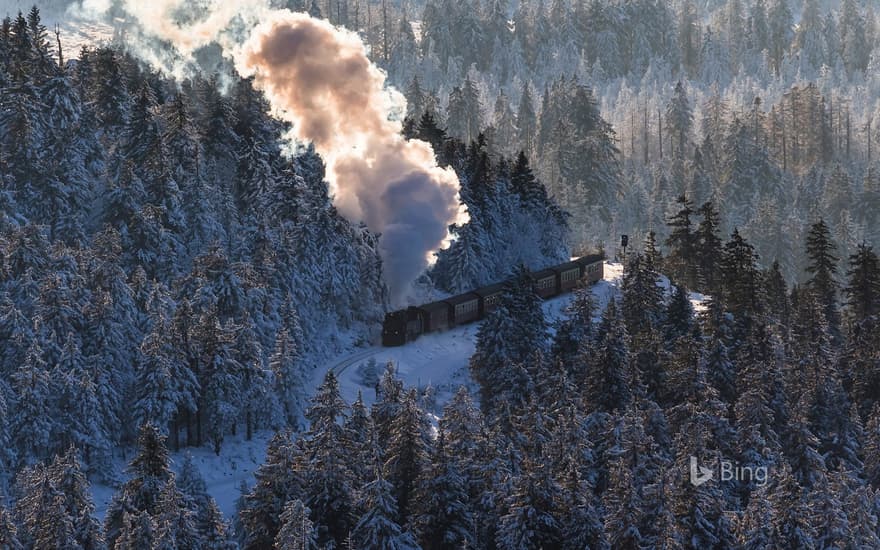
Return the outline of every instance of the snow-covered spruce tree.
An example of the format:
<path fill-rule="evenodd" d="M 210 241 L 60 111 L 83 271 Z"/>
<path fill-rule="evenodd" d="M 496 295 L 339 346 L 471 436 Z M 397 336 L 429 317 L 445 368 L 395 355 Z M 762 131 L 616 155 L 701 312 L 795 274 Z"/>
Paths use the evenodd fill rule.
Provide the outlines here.
<path fill-rule="evenodd" d="M 75 543 L 85 550 L 102 550 L 105 546 L 103 529 L 95 518 L 95 508 L 91 492 L 91 487 L 78 458 L 78 452 L 74 447 L 70 447 L 64 455 L 58 455 L 46 472 L 55 488 L 63 497 L 62 504 L 65 515 L 69 518 Z"/>
<path fill-rule="evenodd" d="M 220 531 L 225 532 L 228 527 L 221 519 L 221 525 L 219 529 L 214 515 L 217 505 L 212 496 L 208 494 L 206 484 L 193 459 L 192 455 L 186 452 L 179 473 L 176 478 L 176 484 L 188 509 L 192 514 L 192 520 L 195 528 L 201 538 L 206 538 Z"/>
<path fill-rule="evenodd" d="M 558 486 L 548 472 L 532 460 L 526 460 L 519 475 L 513 481 L 512 491 L 506 500 L 507 514 L 502 517 L 496 540 L 498 547 L 507 550 L 525 550 L 530 548 L 557 547 L 561 542 L 561 528 L 554 504 L 554 497 L 558 492 Z"/>
<path fill-rule="evenodd" d="M 594 334 L 593 315 L 596 308 L 591 287 L 584 285 L 574 291 L 574 298 L 565 310 L 566 316 L 556 324 L 551 349 L 551 354 L 553 358 L 563 363 L 569 371 L 569 375 L 579 380 L 584 373 L 580 372 L 575 372 L 574 367 L 576 363 L 575 359 L 578 352 L 588 346 L 592 341 Z"/>
<path fill-rule="evenodd" d="M 297 428 L 302 427 L 305 409 L 304 396 L 305 379 L 306 375 L 305 366 L 302 361 L 302 352 L 301 347 L 302 335 L 301 331 L 293 333 L 283 327 L 277 334 L 274 348 L 269 365 L 274 375 L 277 392 L 281 401 L 288 424 Z"/>
<path fill-rule="evenodd" d="M 280 518 L 281 526 L 275 541 L 275 548 L 279 550 L 314 550 L 318 549 L 317 538 L 313 523 L 309 518 L 310 512 L 299 499 L 293 499 L 286 504 Z"/>
<path fill-rule="evenodd" d="M 9 510 L 5 506 L 0 508 L 0 547 L 4 550 L 23 550 L 24 546 L 19 539 L 18 533 L 18 529 Z"/>
<path fill-rule="evenodd" d="M 806 251 L 810 261 L 807 270 L 810 275 L 808 286 L 816 295 L 823 309 L 823 313 L 828 323 L 833 335 L 837 336 L 839 329 L 839 315 L 837 309 L 837 293 L 840 285 L 836 279 L 838 258 L 834 256 L 835 246 L 831 239 L 830 230 L 822 219 L 811 226 L 806 242 Z"/>
<path fill-rule="evenodd" d="M 621 310 L 626 324 L 626 330 L 634 338 L 638 338 L 649 333 L 652 328 L 658 327 L 662 317 L 663 300 L 662 291 L 659 287 L 659 275 L 646 257 L 641 254 L 637 254 L 629 261 L 623 281 Z"/>
<path fill-rule="evenodd" d="M 328 371 L 306 414 L 310 424 L 309 430 L 304 434 L 305 469 L 303 473 L 305 504 L 310 508 L 317 531 L 319 543 L 326 544 L 331 542 L 341 545 L 354 525 L 353 513 L 355 504 L 351 459 L 346 452 L 345 443 L 348 438 L 345 427 L 341 423 L 347 415 L 348 406 L 339 394 L 339 382 L 332 371 Z"/>
<path fill-rule="evenodd" d="M 359 487 L 371 481 L 373 468 L 372 461 L 375 448 L 378 444 L 378 436 L 375 425 L 359 391 L 356 399 L 351 408 L 351 414 L 346 420 L 345 425 L 348 435 L 346 443 L 346 448 L 351 460 L 351 467 L 354 477 L 354 486 Z"/>
<path fill-rule="evenodd" d="M 392 485 L 383 478 L 378 463 L 376 469 L 376 478 L 363 488 L 363 502 L 359 507 L 367 511 L 358 521 L 351 533 L 351 537 L 357 548 L 367 548 L 381 550 L 415 550 L 419 547 L 412 534 L 402 528 L 395 520 L 399 515 L 393 493 Z"/>
<path fill-rule="evenodd" d="M 590 354 L 584 385 L 584 398 L 587 409 L 592 412 L 599 411 L 611 413 L 625 409 L 631 397 L 632 388 L 635 381 L 628 364 L 628 337 L 623 321 L 620 316 L 616 300 L 612 299 L 609 303 L 597 330 L 599 335 L 595 348 L 583 352 Z"/>
<path fill-rule="evenodd" d="M 716 296 L 720 287 L 719 272 L 722 255 L 722 241 L 720 235 L 720 221 L 718 212 L 713 202 L 705 202 L 697 211 L 702 218 L 695 231 L 695 257 L 693 261 L 697 267 L 698 283 L 697 289 Z"/>
<path fill-rule="evenodd" d="M 686 195 L 682 195 L 676 200 L 676 204 L 680 206 L 679 210 L 668 220 L 667 224 L 670 228 L 670 233 L 664 244 L 670 249 L 664 261 L 664 266 L 667 271 L 667 275 L 690 289 L 696 289 L 698 283 L 696 258 L 698 247 L 698 235 L 694 228 L 691 218 L 694 214 L 693 205 Z"/>
<path fill-rule="evenodd" d="M 164 320 L 157 319 L 153 330 L 144 340 L 141 347 L 141 364 L 137 367 L 136 378 L 137 401 L 135 403 L 135 419 L 140 424 L 150 423 L 166 433 L 171 432 L 175 446 L 179 448 L 177 433 L 179 414 L 186 411 L 191 413 L 195 412 L 200 389 L 195 374 L 185 361 L 185 357 L 172 343 L 172 333 Z"/>
<path fill-rule="evenodd" d="M 106 514 L 105 523 L 106 540 L 109 547 L 117 544 L 117 539 L 125 540 L 126 548 L 138 548 L 133 545 L 146 538 L 152 541 L 155 534 L 155 521 L 159 508 L 162 490 L 172 477 L 169 454 L 165 444 L 165 439 L 154 425 L 146 424 L 140 428 L 137 454 L 129 464 L 129 471 L 132 477 L 115 493 Z"/>
<path fill-rule="evenodd" d="M 745 240 L 738 230 L 734 230 L 729 241 L 724 244 L 721 260 L 720 270 L 722 285 L 720 294 L 726 310 L 735 315 L 738 325 L 747 325 L 750 320 L 762 313 L 763 309 L 763 299 L 762 282 L 757 267 L 757 256 L 754 251 L 754 247 Z"/>
<path fill-rule="evenodd" d="M 384 476 L 392 485 L 392 492 L 398 513 L 394 518 L 400 525 L 407 525 L 417 508 L 418 485 L 430 463 L 431 440 L 429 433 L 431 428 L 426 415 L 419 405 L 416 390 L 412 388 L 404 395 L 399 412 L 391 422 L 388 441 L 385 446 L 383 470 Z"/>
<path fill-rule="evenodd" d="M 245 548 L 267 548 L 272 546 L 280 528 L 280 519 L 285 503 L 303 493 L 304 482 L 302 468 L 305 460 L 299 457 L 300 449 L 293 446 L 290 433 L 277 433 L 270 441 L 265 462 L 255 472 L 256 483 L 250 491 L 242 493 L 238 516 L 243 532 L 238 533 Z"/>
<path fill-rule="evenodd" d="M 783 464 L 775 475 L 775 482 L 773 487 L 769 492 L 769 499 L 773 512 L 771 520 L 772 530 L 771 540 L 773 544 L 789 547 L 806 548 L 815 548 L 815 530 L 811 521 L 812 516 L 802 488 L 793 476 L 791 470 Z"/>
<path fill-rule="evenodd" d="M 530 276 L 524 267 L 520 265 L 514 278 L 507 285 L 498 306 L 488 315 L 487 319 L 478 329 L 476 350 L 470 361 L 470 371 L 481 388 L 481 409 L 487 414 L 496 408 L 495 401 L 500 391 L 505 390 L 512 395 L 523 397 L 528 395 L 528 386 L 523 384 L 523 376 L 518 376 L 514 365 L 523 363 L 534 353 L 546 347 L 546 323 L 540 301 Z"/>
<path fill-rule="evenodd" d="M 125 512 L 122 518 L 122 526 L 115 541 L 114 548 L 118 550 L 136 550 L 146 548 L 151 548 L 159 542 L 157 538 L 155 520 L 145 511 Z"/>
<path fill-rule="evenodd" d="M 672 155 L 679 160 L 684 159 L 688 152 L 693 121 L 693 114 L 683 82 L 679 81 L 675 86 L 672 97 L 666 106 L 665 117 L 665 126 L 672 145 Z"/>
<path fill-rule="evenodd" d="M 200 548 L 201 538 L 194 521 L 194 516 L 182 494 L 176 485 L 173 473 L 162 488 L 155 516 L 156 530 L 156 537 L 155 548 L 168 549 L 193 549 Z"/>
<path fill-rule="evenodd" d="M 880 260 L 873 248 L 863 242 L 849 258 L 848 282 L 845 292 L 847 299 L 847 304 L 856 322 L 861 322 L 880 313 Z"/>
<path fill-rule="evenodd" d="M 440 431 L 429 466 L 425 470 L 416 493 L 418 497 L 413 506 L 416 511 L 411 522 L 414 527 L 420 546 L 425 550 L 437 550 L 451 547 L 474 546 L 475 525 L 470 501 L 468 479 L 459 468 L 459 461 L 452 456 L 446 446 L 444 432 Z"/>
<path fill-rule="evenodd" d="M 51 410 L 52 404 L 49 375 L 46 365 L 42 357 L 43 353 L 35 337 L 29 346 L 24 362 L 12 376 L 11 385 L 20 406 L 13 418 L 12 431 L 12 442 L 20 460 L 27 464 L 48 452 L 53 425 Z"/>
<path fill-rule="evenodd" d="M 396 376 L 396 368 L 393 362 L 388 362 L 376 388 L 376 398 L 371 408 L 370 414 L 376 428 L 378 443 L 381 448 L 387 447 L 391 432 L 391 426 L 394 419 L 398 417 L 402 408 L 405 394 L 403 382 Z"/>

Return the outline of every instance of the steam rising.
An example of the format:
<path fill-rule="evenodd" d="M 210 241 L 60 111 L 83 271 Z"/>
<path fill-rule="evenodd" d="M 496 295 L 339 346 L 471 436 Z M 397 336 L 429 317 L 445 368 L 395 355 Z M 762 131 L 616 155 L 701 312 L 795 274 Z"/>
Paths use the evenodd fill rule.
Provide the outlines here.
<path fill-rule="evenodd" d="M 212 1 L 198 5 L 198 18 L 193 18 L 191 4 L 178 0 L 129 0 L 123 7 L 137 21 L 140 32 L 174 46 L 176 59 L 190 59 L 196 49 L 215 42 L 221 45 L 243 76 L 254 76 L 255 86 L 264 91 L 276 115 L 292 123 L 295 139 L 312 142 L 327 164 L 327 174 L 339 212 L 353 222 L 364 221 L 372 231 L 381 233 L 380 244 L 387 282 L 394 301 L 400 301 L 415 278 L 426 268 L 431 253 L 446 244 L 449 224 L 467 219 L 458 201 L 458 181 L 453 171 L 438 167 L 431 145 L 420 140 L 406 140 L 400 135 L 401 123 L 391 117 L 404 109 L 405 101 L 398 92 L 385 88 L 385 74 L 370 62 L 364 45 L 356 34 L 301 13 L 271 9 L 259 0 Z M 170 56 L 145 51 L 144 59 L 156 64 Z M 180 65 L 162 67 L 179 76 Z M 100 12 L 93 4 L 84 8 Z"/>

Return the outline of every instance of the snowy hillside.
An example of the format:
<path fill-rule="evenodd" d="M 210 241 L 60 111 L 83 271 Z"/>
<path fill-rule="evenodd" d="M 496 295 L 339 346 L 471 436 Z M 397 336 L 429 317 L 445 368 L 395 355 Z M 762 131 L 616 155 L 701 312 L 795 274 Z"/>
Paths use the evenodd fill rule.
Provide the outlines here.
<path fill-rule="evenodd" d="M 370 362 L 375 362 L 379 374 L 386 363 L 390 361 L 396 365 L 399 376 L 408 387 L 433 387 L 436 393 L 433 413 L 437 413 L 460 385 L 472 385 L 467 369 L 468 362 L 474 351 L 478 322 L 437 334 L 424 335 L 417 340 L 402 347 L 390 348 L 378 346 L 359 348 L 354 347 L 315 370 L 313 386 L 317 387 L 329 369 L 333 369 L 340 381 L 342 397 L 349 403 L 353 402 L 361 391 L 366 405 L 372 404 L 375 396 L 374 386 L 364 379 L 363 372 Z M 242 480 L 252 487 L 254 470 L 265 460 L 266 446 L 272 432 L 264 431 L 257 433 L 252 441 L 246 441 L 242 435 L 229 439 L 218 457 L 209 447 L 193 448 L 172 455 L 175 467 L 179 468 L 188 452 L 204 478 L 209 492 L 217 502 L 224 515 L 232 517 Z M 610 297 L 618 292 L 622 273 L 622 264 L 606 261 L 604 278 L 592 287 L 599 308 L 598 316 Z M 544 303 L 544 312 L 550 322 L 560 318 L 573 295 L 564 294 Z M 103 517 L 114 490 L 107 486 L 94 484 L 94 492 L 98 516 Z M 124 461 L 119 461 L 120 477 L 123 477 Z"/>
<path fill-rule="evenodd" d="M 318 386 L 323 378 L 327 368 L 332 368 L 339 378 L 343 398 L 350 402 L 356 399 L 358 391 L 362 392 L 365 403 L 371 404 L 374 398 L 374 380 L 364 375 L 373 362 L 376 366 L 376 373 L 380 374 L 388 361 L 395 363 L 398 375 L 408 387 L 424 388 L 430 386 L 436 391 L 436 413 L 461 384 L 471 385 L 467 370 L 468 361 L 474 352 L 478 322 L 444 332 L 424 335 L 402 347 L 373 347 L 355 351 L 336 360 L 315 373 L 314 385 Z M 593 292 L 600 307 L 599 315 L 612 294 L 618 292 L 623 265 L 606 261 L 604 270 L 605 278 L 594 285 Z M 545 316 L 550 323 L 558 319 L 572 298 L 573 294 L 563 294 L 544 303 Z"/>

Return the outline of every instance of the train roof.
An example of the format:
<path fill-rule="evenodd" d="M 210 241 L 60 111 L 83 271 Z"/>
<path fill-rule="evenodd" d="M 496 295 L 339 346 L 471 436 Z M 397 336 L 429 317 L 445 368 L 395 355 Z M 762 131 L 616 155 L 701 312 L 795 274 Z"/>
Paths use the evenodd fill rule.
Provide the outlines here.
<path fill-rule="evenodd" d="M 546 278 L 550 276 L 556 276 L 556 271 L 552 268 L 547 268 L 530 274 L 533 279 L 537 280 Z"/>
<path fill-rule="evenodd" d="M 569 261 L 571 262 L 566 262 L 558 265 L 551 268 L 550 269 L 557 271 L 568 271 L 574 269 L 579 269 L 584 265 L 576 261 Z"/>
<path fill-rule="evenodd" d="M 449 305 L 446 301 L 436 301 L 420 306 L 419 309 L 425 310 L 430 312 L 439 310 L 444 309 L 448 309 Z"/>
<path fill-rule="evenodd" d="M 454 306 L 459 304 L 464 303 L 471 301 L 478 300 L 480 296 L 474 292 L 467 293 L 458 295 L 445 299 L 444 302 L 448 303 Z"/>
<path fill-rule="evenodd" d="M 583 256 L 572 261 L 584 266 L 592 264 L 604 260 L 605 258 L 603 254 L 592 254 Z"/>
<path fill-rule="evenodd" d="M 473 293 L 481 297 L 489 296 L 504 291 L 506 283 L 503 282 L 490 285 L 474 290 Z"/>

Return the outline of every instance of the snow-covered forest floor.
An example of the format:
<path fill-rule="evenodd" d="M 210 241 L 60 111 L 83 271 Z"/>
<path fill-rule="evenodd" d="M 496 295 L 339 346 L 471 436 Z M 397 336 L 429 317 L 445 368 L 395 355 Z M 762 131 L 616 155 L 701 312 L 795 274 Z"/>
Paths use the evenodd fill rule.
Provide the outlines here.
<path fill-rule="evenodd" d="M 396 366 L 398 375 L 408 387 L 433 388 L 433 403 L 430 412 L 438 413 L 459 386 L 472 384 L 467 368 L 468 362 L 474 351 L 478 323 L 440 333 L 425 335 L 413 342 L 399 348 L 349 346 L 346 350 L 314 371 L 313 386 L 317 388 L 328 369 L 334 369 L 339 378 L 342 396 L 351 404 L 361 391 L 365 404 L 372 405 L 375 388 L 365 373 L 373 363 L 379 375 L 384 365 L 391 360 Z M 209 492 L 227 518 L 233 516 L 242 481 L 252 486 L 254 470 L 264 462 L 266 447 L 272 433 L 267 430 L 255 434 L 251 441 L 246 441 L 243 433 L 227 439 L 219 456 L 215 455 L 209 445 L 198 448 L 188 448 L 172 455 L 175 467 L 179 467 L 186 453 L 190 453 L 204 478 Z M 622 273 L 622 263 L 606 262 L 604 279 L 594 285 L 593 290 L 598 307 L 597 316 L 601 314 L 610 297 L 618 292 Z M 573 295 L 564 294 L 544 303 L 544 314 L 551 324 L 562 316 Z M 97 514 L 102 520 L 115 489 L 95 482 L 93 487 Z M 125 466 L 133 450 L 128 450 L 125 458 L 118 459 L 118 478 L 125 479 Z M 703 296 L 692 294 L 692 302 L 697 310 Z M 668 280 L 662 277 L 662 284 L 668 287 Z"/>

